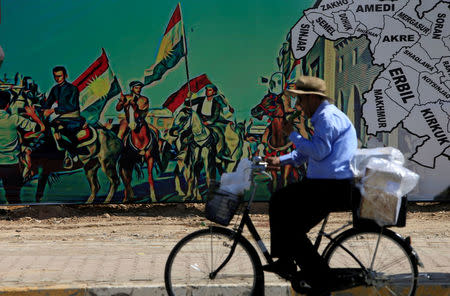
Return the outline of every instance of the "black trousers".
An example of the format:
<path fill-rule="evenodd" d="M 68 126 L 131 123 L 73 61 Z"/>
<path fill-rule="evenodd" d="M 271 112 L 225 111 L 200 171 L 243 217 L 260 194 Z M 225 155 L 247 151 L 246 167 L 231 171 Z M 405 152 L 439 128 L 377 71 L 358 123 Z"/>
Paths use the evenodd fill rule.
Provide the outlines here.
<path fill-rule="evenodd" d="M 0 165 L 0 177 L 2 181 L 5 192 L 5 198 L 9 204 L 21 204 L 20 196 L 20 192 L 23 181 L 22 175 L 21 173 L 19 164 L 12 164 L 10 165 Z"/>
<path fill-rule="evenodd" d="M 271 235 L 271 255 L 275 257 L 295 260 L 303 271 L 313 276 L 329 272 L 329 268 L 327 264 L 315 249 L 312 243 L 307 236 L 308 232 L 332 211 L 351 209 L 352 199 L 351 201 L 352 180 L 348 179 L 341 180 L 323 179 L 303 179 L 302 181 L 289 185 L 274 193 L 271 198 L 269 207 L 269 211 Z"/>

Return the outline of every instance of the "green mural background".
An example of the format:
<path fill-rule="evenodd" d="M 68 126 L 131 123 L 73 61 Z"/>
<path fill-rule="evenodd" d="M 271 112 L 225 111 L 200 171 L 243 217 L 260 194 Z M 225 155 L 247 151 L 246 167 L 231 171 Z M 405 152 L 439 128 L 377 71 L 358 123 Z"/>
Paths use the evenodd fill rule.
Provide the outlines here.
<path fill-rule="evenodd" d="M 56 65 L 65 65 L 69 73 L 69 81 L 73 80 L 85 70 L 101 53 L 101 48 L 105 48 L 112 68 L 124 88 L 133 80 L 141 80 L 145 69 L 154 63 L 162 36 L 172 13 L 179 1 L 123 1 L 119 0 L 107 1 L 8 1 L 2 0 L 2 19 L 0 27 L 0 41 L 7 57 L 1 71 L 13 75 L 17 72 L 32 76 L 39 84 L 41 91 L 47 92 L 54 83 L 50 70 Z M 183 18 L 187 37 L 189 66 L 192 77 L 205 73 L 229 99 L 234 108 L 239 119 L 247 119 L 250 106 L 266 92 L 266 88 L 257 84 L 260 75 L 269 75 L 278 70 L 276 59 L 279 50 L 293 24 L 301 17 L 303 10 L 310 7 L 313 1 L 283 1 L 279 2 L 267 0 L 251 1 L 216 1 L 212 2 L 192 0 L 181 2 Z M 150 98 L 152 107 L 161 106 L 168 96 L 186 82 L 186 77 L 184 64 L 180 64 L 175 71 L 166 76 L 163 83 L 143 89 L 142 93 Z"/>
<path fill-rule="evenodd" d="M 80 90 L 81 113 L 96 131 L 84 128 L 76 134 L 84 154 L 72 169 L 61 169 L 65 152 L 56 150 L 51 133 L 30 139 L 23 137 L 22 150 L 25 167 L 26 182 L 21 189 L 21 203 L 38 203 L 204 202 L 210 181 L 218 179 L 222 173 L 233 171 L 241 159 L 258 155 L 281 155 L 294 149 L 291 142 L 280 136 L 280 120 L 292 111 L 293 99 L 280 94 L 300 75 L 318 76 L 326 81 L 328 95 L 335 98 L 335 105 L 349 116 L 356 129 L 360 148 L 397 147 L 405 156 L 406 166 L 421 176 L 419 184 L 407 197 L 416 200 L 448 199 L 449 148 L 434 141 L 427 125 L 417 125 L 419 104 L 414 106 L 413 113 L 387 107 L 389 114 L 384 120 L 394 124 L 389 127 L 377 128 L 374 87 L 389 78 L 386 74 L 392 64 L 386 58 L 395 54 L 414 70 L 415 61 L 404 55 L 408 50 L 421 52 L 420 47 L 431 53 L 439 73 L 448 72 L 448 52 L 442 42 L 448 42 L 448 37 L 437 33 L 445 17 L 435 11 L 449 8 L 445 1 L 434 7 L 412 1 L 402 7 L 396 7 L 398 16 L 372 9 L 379 4 L 342 1 L 306 1 L 236 0 L 211 2 L 190 0 L 182 1 L 44 1 L 1 0 L 0 44 L 6 56 L 0 70 L 0 90 L 10 90 L 14 101 L 33 91 L 39 99 L 47 98 L 55 84 L 53 66 L 64 66 L 68 71 L 68 80 Z M 422 34 L 416 46 L 400 40 L 395 47 L 384 45 L 386 39 L 379 36 L 402 34 L 411 30 L 400 15 L 423 13 L 431 20 L 429 31 L 441 38 L 427 40 L 432 34 Z M 301 178 L 305 173 L 305 167 L 295 168 L 289 166 L 271 180 L 259 178 L 258 200 L 268 201 L 270 191 Z M 416 96 L 436 98 L 444 109 L 436 109 L 443 126 L 448 125 L 448 99 L 420 81 L 412 83 L 425 90 Z M 303 137 L 309 137 L 314 132 L 302 117 L 295 126 Z M 406 28 L 390 33 L 390 26 L 383 26 L 385 18 Z M 163 78 L 142 87 L 136 84 L 149 82 L 152 72 L 164 73 Z M 123 136 L 123 142 L 118 141 L 128 124 L 135 134 Z M 182 48 L 187 48 L 187 58 L 178 59 Z M 0 204 L 8 203 L 0 186 Z M 421 149 L 426 144 L 434 149 Z M 17 113 L 17 105 L 10 108 Z M 396 47 L 404 52 L 393 52 Z M 187 88 L 188 74 L 191 82 Z M 386 92 L 395 97 L 387 87 Z"/>
<path fill-rule="evenodd" d="M 128 85 L 131 81 L 143 81 L 144 71 L 154 63 L 164 31 L 178 1 L 9 1 L 1 1 L 0 43 L 5 51 L 5 60 L 2 66 L 0 79 L 4 85 L 19 84 L 22 77 L 30 76 L 38 86 L 40 92 L 48 94 L 54 84 L 52 68 L 60 64 L 68 69 L 68 81 L 73 82 L 105 51 L 111 69 L 117 78 L 124 94 L 130 92 Z M 260 120 L 253 118 L 253 131 L 249 129 L 250 109 L 259 103 L 267 93 L 271 76 L 274 89 L 282 86 L 275 73 L 280 70 L 277 60 L 280 50 L 292 26 L 302 15 L 303 11 L 312 5 L 314 1 L 218 1 L 210 2 L 193 0 L 180 2 L 186 36 L 190 79 L 205 74 L 218 89 L 218 93 L 227 98 L 229 106 L 225 113 L 228 122 L 234 122 L 233 127 L 247 128 L 247 136 L 261 136 L 267 123 L 267 116 Z M 82 169 L 59 173 L 52 173 L 40 203 L 68 203 L 103 202 L 108 192 L 108 182 L 103 172 L 99 172 L 100 189 L 95 200 L 88 199 L 90 192 L 89 185 Z M 136 196 L 133 202 L 158 202 L 202 201 L 206 190 L 204 169 L 197 180 L 200 191 L 190 196 L 180 196 L 174 188 L 174 175 L 182 173 L 175 160 L 170 160 L 164 173 L 154 169 L 156 198 L 149 195 L 146 169 L 142 177 L 134 173 L 132 185 Z M 170 95 L 180 89 L 187 82 L 185 62 L 181 60 L 175 68 L 165 74 L 163 79 L 142 89 L 142 95 L 149 98 L 151 115 L 147 120 L 162 132 L 170 128 L 174 116 L 161 106 Z M 122 113 L 114 110 L 119 95 L 110 100 L 101 113 L 100 123 L 104 124 L 108 122 L 117 128 Z M 21 196 L 22 203 L 36 203 L 35 195 L 39 174 L 24 185 Z M 122 182 L 111 202 L 122 202 L 124 188 Z M 267 186 L 263 186 L 259 195 L 262 201 L 268 198 Z M 178 186 L 186 191 L 188 182 L 182 180 Z M 0 196 L 0 203 L 7 203 L 2 192 Z M 203 96 L 205 90 L 201 90 L 196 96 Z M 253 146 L 253 153 L 259 148 Z"/>

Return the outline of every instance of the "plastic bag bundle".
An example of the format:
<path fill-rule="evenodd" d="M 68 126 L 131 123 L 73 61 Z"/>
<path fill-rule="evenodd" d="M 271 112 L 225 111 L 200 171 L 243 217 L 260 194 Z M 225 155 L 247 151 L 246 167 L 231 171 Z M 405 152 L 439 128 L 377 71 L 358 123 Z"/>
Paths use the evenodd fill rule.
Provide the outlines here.
<path fill-rule="evenodd" d="M 241 159 L 235 172 L 229 173 L 225 173 L 221 175 L 220 185 L 220 189 L 227 192 L 237 195 L 243 195 L 245 191 L 249 189 L 251 185 L 250 176 L 251 172 L 251 168 L 252 162 L 247 159 Z"/>
<path fill-rule="evenodd" d="M 370 151 L 366 151 L 365 156 L 359 159 L 360 163 L 356 164 L 360 173 L 360 179 L 358 185 L 360 189 L 362 197 L 358 215 L 362 218 L 375 220 L 379 226 L 392 225 L 396 225 L 401 203 L 401 198 L 412 190 L 417 184 L 420 176 L 402 166 L 404 159 L 400 151 L 394 148 L 388 149 L 394 153 L 384 154 L 379 154 L 379 148 L 367 150 L 378 150 L 375 155 L 370 156 Z"/>
<path fill-rule="evenodd" d="M 370 159 L 375 158 L 380 159 L 385 159 L 391 162 L 393 162 L 401 166 L 404 164 L 404 157 L 402 153 L 398 149 L 391 147 L 378 147 L 380 148 L 366 149 L 357 149 L 355 154 L 351 161 L 350 165 L 354 175 L 357 178 L 363 177 L 365 169 Z"/>

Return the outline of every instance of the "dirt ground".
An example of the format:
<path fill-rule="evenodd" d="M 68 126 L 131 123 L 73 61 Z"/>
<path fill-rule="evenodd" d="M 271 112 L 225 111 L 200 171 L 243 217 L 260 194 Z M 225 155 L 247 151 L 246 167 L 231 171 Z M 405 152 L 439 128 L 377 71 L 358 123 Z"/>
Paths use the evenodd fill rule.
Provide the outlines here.
<path fill-rule="evenodd" d="M 117 238 L 126 239 L 127 237 L 147 239 L 157 238 L 172 239 L 180 238 L 197 229 L 204 228 L 209 222 L 204 217 L 204 204 L 145 204 L 143 205 L 82 205 L 22 206 L 0 207 L 0 239 L 12 241 L 25 241 L 41 240 L 58 241 L 109 240 Z M 450 236 L 450 203 L 426 202 L 428 203 L 409 203 L 406 227 L 396 230 L 403 235 L 409 235 L 413 238 L 421 238 L 437 240 L 448 240 Z M 269 235 L 269 227 L 267 211 L 267 203 L 258 203 L 253 206 L 252 217 L 254 222 L 262 237 L 266 239 Z M 351 220 L 350 213 L 344 212 L 331 214 L 328 225 L 330 229 L 339 227 L 347 221 Z"/>

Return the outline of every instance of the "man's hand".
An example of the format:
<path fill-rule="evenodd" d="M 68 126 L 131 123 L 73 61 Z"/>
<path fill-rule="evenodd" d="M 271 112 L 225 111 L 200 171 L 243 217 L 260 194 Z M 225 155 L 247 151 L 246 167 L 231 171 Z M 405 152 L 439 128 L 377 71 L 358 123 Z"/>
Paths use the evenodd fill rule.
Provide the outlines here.
<path fill-rule="evenodd" d="M 55 112 L 54 109 L 45 109 L 43 113 L 44 117 L 48 117 L 49 116 Z"/>
<path fill-rule="evenodd" d="M 289 121 L 287 120 L 283 120 L 282 126 L 282 130 L 281 131 L 285 136 L 289 136 L 294 130 L 293 124 Z"/>
<path fill-rule="evenodd" d="M 120 94 L 119 102 L 123 104 L 126 103 L 126 98 L 122 92 Z"/>
<path fill-rule="evenodd" d="M 40 128 L 40 132 L 44 132 L 45 130 L 45 126 L 37 114 L 36 114 L 34 106 L 26 106 L 25 108 L 26 114 L 32 118 L 35 122 L 39 124 Z"/>
<path fill-rule="evenodd" d="M 270 170 L 274 170 L 279 171 L 281 169 L 281 165 L 280 158 L 278 157 L 267 157 L 266 160 L 268 162 L 268 166 L 267 169 Z"/>
<path fill-rule="evenodd" d="M 27 115 L 34 119 L 36 116 L 37 118 L 37 114 L 36 114 L 34 106 L 25 106 L 25 110 Z"/>

